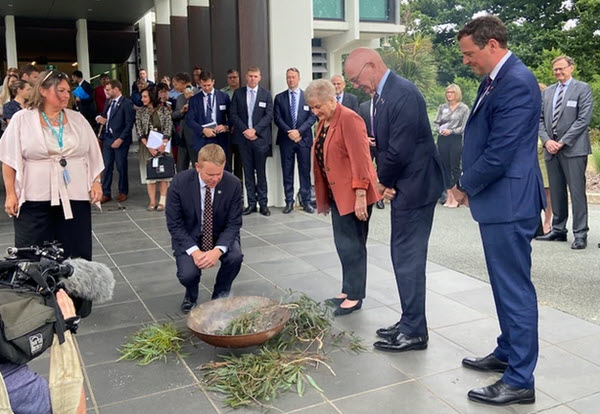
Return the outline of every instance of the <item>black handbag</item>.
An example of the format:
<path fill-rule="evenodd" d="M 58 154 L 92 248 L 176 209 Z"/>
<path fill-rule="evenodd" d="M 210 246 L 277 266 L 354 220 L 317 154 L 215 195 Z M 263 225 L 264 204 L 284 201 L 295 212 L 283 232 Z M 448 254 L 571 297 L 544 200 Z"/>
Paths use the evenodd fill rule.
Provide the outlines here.
<path fill-rule="evenodd" d="M 173 156 L 161 155 L 156 157 L 148 159 L 146 167 L 147 173 L 147 179 L 154 180 L 158 180 L 162 179 L 171 178 L 175 175 L 175 164 Z"/>

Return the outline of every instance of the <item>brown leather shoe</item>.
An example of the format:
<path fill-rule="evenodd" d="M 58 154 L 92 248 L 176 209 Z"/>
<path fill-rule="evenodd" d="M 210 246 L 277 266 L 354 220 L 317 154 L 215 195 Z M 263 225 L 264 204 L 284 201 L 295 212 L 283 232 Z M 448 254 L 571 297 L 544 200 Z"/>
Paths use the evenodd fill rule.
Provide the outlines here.
<path fill-rule="evenodd" d="M 116 199 L 118 203 L 119 202 L 123 202 L 126 201 L 128 197 L 127 196 L 127 195 L 119 193 Z"/>
<path fill-rule="evenodd" d="M 101 199 L 101 202 L 102 204 L 108 202 L 112 200 L 112 197 L 110 196 L 103 195 Z"/>

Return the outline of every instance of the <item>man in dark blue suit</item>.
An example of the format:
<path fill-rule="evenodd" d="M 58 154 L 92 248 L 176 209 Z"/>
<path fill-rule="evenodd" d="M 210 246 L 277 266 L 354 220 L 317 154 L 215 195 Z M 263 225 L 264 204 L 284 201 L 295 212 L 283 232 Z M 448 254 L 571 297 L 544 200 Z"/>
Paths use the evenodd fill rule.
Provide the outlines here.
<path fill-rule="evenodd" d="M 487 75 L 482 83 L 466 126 L 463 151 L 463 172 L 458 185 L 451 190 L 460 204 L 470 204 L 472 216 L 479 223 L 488 272 L 496 306 L 501 332 L 494 352 L 482 358 L 465 358 L 462 363 L 465 367 L 482 371 L 503 372 L 502 379 L 489 386 L 468 391 L 468 399 L 487 404 L 502 405 L 515 403 L 528 404 L 535 402 L 534 378 L 533 374 L 538 355 L 538 314 L 536 294 L 531 278 L 531 241 L 536 232 L 541 211 L 545 203 L 543 185 L 537 157 L 538 130 L 541 108 L 541 96 L 536 79 L 523 63 L 507 49 L 507 30 L 503 23 L 495 16 L 483 16 L 468 23 L 457 33 L 464 64 L 469 65 L 477 75 Z"/>
<path fill-rule="evenodd" d="M 243 259 L 240 243 L 240 231 L 242 224 L 243 195 L 240 180 L 230 173 L 224 170 L 226 159 L 225 153 L 221 147 L 215 144 L 207 144 L 200 151 L 194 168 L 176 174 L 169 188 L 166 209 L 167 226 L 172 238 L 172 245 L 177 267 L 177 277 L 186 290 L 181 309 L 186 314 L 195 307 L 198 295 L 201 271 L 213 267 L 219 259 L 221 265 L 216 277 L 212 295 L 212 299 L 229 296 L 232 283 L 240 271 Z"/>
<path fill-rule="evenodd" d="M 260 69 L 256 66 L 249 66 L 246 75 L 246 86 L 238 89 L 234 93 L 231 104 L 230 113 L 232 124 L 235 128 L 234 132 L 233 143 L 239 145 L 243 166 L 245 183 L 248 201 L 248 206 L 244 209 L 243 214 L 247 215 L 256 211 L 256 204 L 260 204 L 260 214 L 269 216 L 270 212 L 267 206 L 266 158 L 272 144 L 271 125 L 273 118 L 273 103 L 270 91 L 258 86 L 261 79 Z"/>
<path fill-rule="evenodd" d="M 196 160 L 198 151 L 207 144 L 212 143 L 220 145 L 227 155 L 229 143 L 229 136 L 228 115 L 230 103 L 229 96 L 225 93 L 214 88 L 215 81 L 213 75 L 208 71 L 203 71 L 200 78 L 200 83 L 202 92 L 195 95 L 189 101 L 189 108 L 186 117 L 186 126 L 194 130 L 193 147 L 194 153 L 189 156 Z M 226 170 L 230 171 L 227 165 Z"/>
<path fill-rule="evenodd" d="M 95 127 L 94 119 L 96 114 L 96 111 L 94 99 L 94 90 L 88 81 L 85 80 L 81 71 L 77 70 L 72 73 L 72 79 L 77 85 L 73 93 L 76 105 L 75 109 L 81 113 L 88 121 L 93 128 Z"/>
<path fill-rule="evenodd" d="M 376 139 L 378 187 L 381 194 L 391 202 L 391 253 L 402 309 L 401 320 L 389 327 L 378 329 L 377 334 L 384 339 L 373 344 L 375 348 L 384 351 L 397 352 L 426 349 L 428 344 L 428 332 L 425 311 L 425 277 L 428 242 L 431 231 L 435 206 L 443 189 L 443 177 L 440 159 L 433 138 L 424 99 L 414 84 L 390 71 L 378 53 L 372 49 L 360 48 L 353 51 L 345 61 L 346 76 L 354 86 L 373 96 L 374 107 L 373 112 L 374 117 L 373 134 Z"/>
<path fill-rule="evenodd" d="M 310 161 L 313 139 L 312 126 L 316 121 L 316 117 L 305 102 L 304 93 L 299 87 L 300 76 L 298 68 L 289 68 L 286 73 L 286 79 L 289 89 L 280 93 L 275 97 L 274 108 L 274 117 L 278 130 L 276 142 L 280 149 L 286 207 L 282 210 L 284 214 L 288 214 L 294 209 L 294 183 L 295 155 L 298 160 L 298 164 L 300 187 L 300 194 L 304 212 L 315 213 L 311 203 Z"/>
<path fill-rule="evenodd" d="M 122 83 L 117 80 L 110 80 L 106 85 L 105 90 L 108 97 L 103 114 L 95 118 L 102 127 L 100 138 L 102 142 L 102 150 L 105 169 L 102 181 L 103 191 L 102 204 L 111 200 L 111 188 L 113 176 L 113 165 L 115 162 L 119 176 L 118 183 L 119 193 L 117 197 L 118 203 L 127 200 L 128 190 L 128 168 L 127 155 L 132 139 L 132 130 L 135 118 L 135 113 L 132 102 L 121 94 Z"/>

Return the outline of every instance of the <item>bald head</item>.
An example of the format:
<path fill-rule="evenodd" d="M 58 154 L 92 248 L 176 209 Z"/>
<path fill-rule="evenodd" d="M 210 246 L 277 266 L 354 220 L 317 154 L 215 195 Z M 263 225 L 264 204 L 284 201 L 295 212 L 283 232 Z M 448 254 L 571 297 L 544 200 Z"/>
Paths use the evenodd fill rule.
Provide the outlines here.
<path fill-rule="evenodd" d="M 383 77 L 388 68 L 387 68 L 380 55 L 375 50 L 366 48 L 356 48 L 346 59 L 344 67 L 346 76 L 352 84 L 354 88 L 360 89 L 366 93 L 371 94 L 375 92 L 380 81 Z"/>

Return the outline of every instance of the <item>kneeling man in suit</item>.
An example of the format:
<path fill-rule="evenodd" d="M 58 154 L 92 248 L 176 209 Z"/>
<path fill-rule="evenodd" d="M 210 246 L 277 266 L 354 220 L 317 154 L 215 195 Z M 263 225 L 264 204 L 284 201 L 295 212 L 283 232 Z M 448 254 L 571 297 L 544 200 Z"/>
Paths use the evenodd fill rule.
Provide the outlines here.
<path fill-rule="evenodd" d="M 181 309 L 186 314 L 195 307 L 198 296 L 198 287 L 202 270 L 213 267 L 219 259 L 221 263 L 213 290 L 212 299 L 228 296 L 233 282 L 240 270 L 243 258 L 240 243 L 240 231 L 242 224 L 243 195 L 240 180 L 229 172 L 224 171 L 226 156 L 222 148 L 215 144 L 208 144 L 200 150 L 195 168 L 181 172 L 174 177 L 168 192 L 166 210 L 167 226 L 172 238 L 172 246 L 176 260 L 177 277 L 186 290 Z"/>

